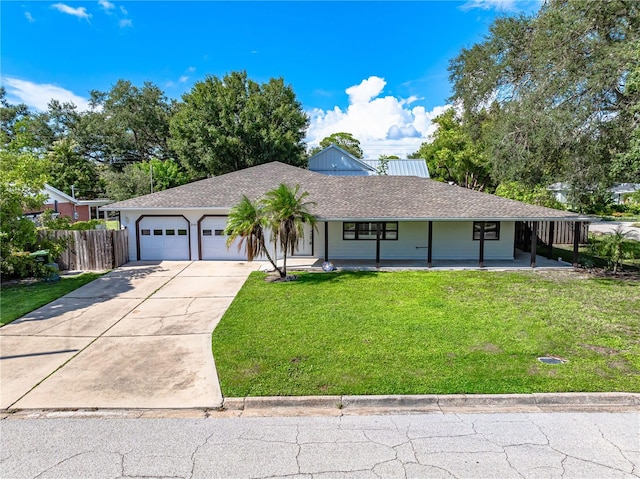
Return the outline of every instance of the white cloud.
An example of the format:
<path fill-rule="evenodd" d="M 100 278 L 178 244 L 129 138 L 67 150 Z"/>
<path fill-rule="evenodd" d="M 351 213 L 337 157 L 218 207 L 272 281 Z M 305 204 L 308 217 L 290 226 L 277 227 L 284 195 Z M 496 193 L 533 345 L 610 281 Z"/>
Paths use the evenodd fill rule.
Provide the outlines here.
<path fill-rule="evenodd" d="M 363 80 L 359 85 L 355 85 L 348 88 L 346 90 L 350 103 L 353 104 L 367 103 L 373 98 L 377 97 L 383 90 L 386 82 L 383 78 L 372 76 L 367 79 Z"/>
<path fill-rule="evenodd" d="M 188 76 L 184 75 L 182 76 L 178 79 L 179 84 L 180 83 L 185 83 L 189 78 Z"/>
<path fill-rule="evenodd" d="M 33 23 L 35 20 L 31 14 L 31 13 L 27 11 L 27 12 L 24 13 L 26 19 L 31 23 Z"/>
<path fill-rule="evenodd" d="M 46 110 L 49 102 L 53 99 L 63 102 L 71 102 L 75 104 L 81 112 L 90 108 L 88 99 L 79 96 L 68 90 L 51 84 L 38 84 L 31 82 L 10 77 L 3 77 L 2 82 L 6 88 L 9 101 L 16 103 L 23 103 L 32 108 L 42 111 Z"/>
<path fill-rule="evenodd" d="M 308 112 L 310 119 L 310 125 L 307 134 L 307 143 L 315 147 L 322 139 L 335 132 L 349 132 L 360 141 L 365 157 L 376 158 L 381 154 L 405 156 L 416 151 L 423 142 L 429 140 L 429 135 L 437 129 L 430 121 L 450 106 L 439 106 L 427 112 L 424 106 L 408 107 L 417 100 L 416 96 L 405 99 L 388 96 L 380 97 L 387 82 L 383 78 L 372 76 L 358 84 L 347 88 L 346 92 L 349 97 L 349 105 L 344 111 L 337 106 L 330 110 L 314 109 Z"/>
<path fill-rule="evenodd" d="M 74 16 L 78 17 L 80 19 L 84 19 L 88 20 L 92 16 L 87 11 L 85 7 L 74 8 L 62 3 L 52 4 L 52 8 L 53 8 L 63 13 Z"/>
<path fill-rule="evenodd" d="M 128 15 L 128 12 L 124 7 L 120 6 L 120 10 L 123 15 Z"/>
<path fill-rule="evenodd" d="M 107 0 L 98 0 L 99 5 L 104 9 L 108 11 L 109 10 L 111 10 L 115 8 L 115 5 Z"/>
<path fill-rule="evenodd" d="M 191 66 L 187 68 L 187 72 L 192 73 L 196 71 L 196 67 L 192 66 Z"/>
<path fill-rule="evenodd" d="M 132 27 L 133 27 L 133 25 L 132 20 L 128 19 L 122 19 L 120 20 L 119 21 L 119 25 L 121 28 Z"/>
<path fill-rule="evenodd" d="M 465 10 L 469 10 L 477 8 L 485 10 L 490 10 L 494 9 L 500 11 L 511 11 L 515 10 L 515 0 L 469 0 L 459 8 Z"/>
<path fill-rule="evenodd" d="M 544 2 L 544 0 L 466 0 L 468 1 L 459 7 L 462 10 L 467 11 L 473 9 L 494 10 L 501 12 L 512 12 L 532 10 L 536 10 L 540 8 Z"/>

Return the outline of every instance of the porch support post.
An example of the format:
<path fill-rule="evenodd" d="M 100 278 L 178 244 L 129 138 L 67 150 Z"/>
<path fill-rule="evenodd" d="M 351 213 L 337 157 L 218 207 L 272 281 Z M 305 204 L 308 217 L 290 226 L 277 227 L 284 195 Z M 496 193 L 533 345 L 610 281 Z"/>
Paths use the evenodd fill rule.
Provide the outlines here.
<path fill-rule="evenodd" d="M 547 254 L 547 258 L 552 260 L 553 256 L 553 249 L 555 230 L 555 221 L 550 221 L 549 224 Z"/>
<path fill-rule="evenodd" d="M 376 268 L 380 268 L 380 241 L 381 227 L 381 223 L 376 223 Z"/>
<path fill-rule="evenodd" d="M 328 251 L 329 251 L 328 246 L 328 236 L 329 238 L 328 231 L 328 221 L 325 221 L 324 224 L 324 262 L 329 261 L 328 256 L 329 258 Z"/>
<path fill-rule="evenodd" d="M 479 267 L 482 268 L 484 267 L 484 244 L 485 226 L 485 222 L 483 221 L 479 223 L 480 225 L 479 249 Z"/>
<path fill-rule="evenodd" d="M 537 241 L 538 225 L 538 221 L 533 221 L 531 229 L 531 247 L 530 264 L 532 268 L 536 268 L 536 257 Z"/>
<path fill-rule="evenodd" d="M 573 267 L 576 268 L 578 267 L 579 249 L 579 243 L 581 227 L 581 222 L 577 221 L 574 223 L 574 227 L 573 250 Z"/>
<path fill-rule="evenodd" d="M 427 264 L 428 268 L 432 268 L 432 250 L 433 228 L 433 222 L 429 220 L 428 225 L 428 247 L 427 245 L 428 251 Z"/>

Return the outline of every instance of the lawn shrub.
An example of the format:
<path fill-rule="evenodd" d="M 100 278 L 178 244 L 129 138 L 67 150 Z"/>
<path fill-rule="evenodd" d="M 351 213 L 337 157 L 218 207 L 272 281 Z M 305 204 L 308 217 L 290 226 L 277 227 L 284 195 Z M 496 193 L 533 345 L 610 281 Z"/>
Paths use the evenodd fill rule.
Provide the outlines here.
<path fill-rule="evenodd" d="M 34 277 L 41 278 L 45 277 L 48 273 L 48 270 L 42 262 L 38 262 L 35 257 L 30 256 L 30 252 L 22 251 L 12 253 L 0 261 L 0 268 L 3 279 L 8 279 Z"/>

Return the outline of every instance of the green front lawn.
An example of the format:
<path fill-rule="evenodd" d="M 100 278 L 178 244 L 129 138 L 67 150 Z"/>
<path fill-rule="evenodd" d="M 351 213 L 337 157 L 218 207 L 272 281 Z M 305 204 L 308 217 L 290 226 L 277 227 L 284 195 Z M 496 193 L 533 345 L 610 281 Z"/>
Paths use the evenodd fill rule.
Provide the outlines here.
<path fill-rule="evenodd" d="M 380 394 L 521 393 L 564 391 L 640 391 L 640 283 L 610 279 L 581 279 L 568 272 L 520 272 L 456 271 L 375 273 L 355 272 L 301 274 L 297 282 L 267 283 L 263 273 L 252 274 L 213 333 L 213 350 L 224 396 Z M 569 362 L 559 365 L 543 365 L 536 357 L 547 355 L 566 358 Z"/>
<path fill-rule="evenodd" d="M 28 284 L 23 283 L 15 284 L 3 284 L 0 290 L 0 324 L 4 325 L 92 281 L 104 273 L 84 273 L 80 275 L 68 277 L 62 277 L 59 281 L 53 282 L 47 282 L 41 281 Z"/>

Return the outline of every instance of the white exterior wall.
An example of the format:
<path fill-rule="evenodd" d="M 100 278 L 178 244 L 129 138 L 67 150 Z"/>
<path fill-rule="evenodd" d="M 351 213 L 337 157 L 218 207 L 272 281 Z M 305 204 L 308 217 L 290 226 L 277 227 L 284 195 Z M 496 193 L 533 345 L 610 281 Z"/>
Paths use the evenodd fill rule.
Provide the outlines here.
<path fill-rule="evenodd" d="M 216 210 L 155 210 L 151 211 L 139 210 L 128 210 L 120 212 L 121 226 L 127 228 L 129 239 L 129 256 L 132 261 L 137 259 L 136 226 L 136 222 L 142 215 L 149 216 L 162 216 L 183 215 L 189 222 L 189 236 L 191 255 L 191 260 L 198 260 L 198 221 L 204 214 L 214 214 L 226 215 L 229 211 L 225 209 L 218 209 Z"/>
<path fill-rule="evenodd" d="M 479 256 L 479 242 L 472 239 L 473 222 L 439 222 L 433 221 L 433 260 L 477 260 Z M 399 222 L 399 239 L 395 241 L 380 241 L 380 260 L 419 260 L 427 258 L 428 222 L 423 222 Z M 370 259 L 375 261 L 376 253 L 376 240 L 342 240 L 342 222 L 329 222 L 329 259 Z M 484 260 L 497 259 L 513 259 L 513 250 L 515 230 L 515 222 L 500 222 L 500 241 L 485 241 Z M 324 258 L 324 222 L 320 222 L 314 238 L 314 256 Z"/>
<path fill-rule="evenodd" d="M 462 260 L 479 258 L 479 241 L 473 241 L 473 222 L 433 222 L 433 260 Z M 515 230 L 515 222 L 500 222 L 500 241 L 484 241 L 484 259 L 513 259 L 513 250 Z"/>
<path fill-rule="evenodd" d="M 473 241 L 472 236 L 473 223 L 465 221 L 438 222 L 433 221 L 433 260 L 457 259 L 464 260 L 477 260 L 479 256 L 479 241 Z M 380 256 L 382 260 L 419 260 L 427 258 L 428 222 L 398 222 L 398 240 L 382 240 L 380 246 Z M 198 260 L 198 220 L 204 215 L 227 215 L 229 210 L 223 209 L 210 210 L 156 210 L 152 212 L 141 210 L 121 211 L 121 224 L 129 231 L 129 255 L 132 261 L 137 259 L 136 222 L 140 216 L 182 215 L 189 220 L 189 237 L 192 260 Z M 343 222 L 329 222 L 329 259 L 368 259 L 376 261 L 376 240 L 342 240 Z M 515 225 L 514 221 L 500 222 L 500 241 L 485 241 L 485 259 L 513 259 L 513 252 Z M 317 229 L 313 233 L 313 257 L 324 258 L 324 222 L 318 222 Z"/>
<path fill-rule="evenodd" d="M 203 215 L 228 215 L 228 209 L 212 209 L 210 210 L 155 210 L 151 211 L 145 210 L 133 210 L 121 211 L 121 226 L 128 230 L 129 242 L 129 256 L 132 262 L 137 259 L 136 222 L 141 216 L 149 217 L 156 216 L 168 216 L 183 215 L 189 222 L 189 236 L 191 256 L 190 260 L 198 260 L 198 222 Z M 267 230 L 265 233 L 265 239 L 269 248 L 272 252 L 272 246 L 270 238 L 270 234 Z M 278 259 L 282 259 L 282 252 L 278 250 Z M 314 239 L 318 237 L 317 230 L 314 234 Z M 267 260 L 261 257 L 256 260 Z M 232 251 L 236 251 L 234 246 Z"/>

